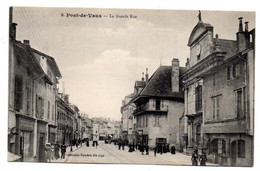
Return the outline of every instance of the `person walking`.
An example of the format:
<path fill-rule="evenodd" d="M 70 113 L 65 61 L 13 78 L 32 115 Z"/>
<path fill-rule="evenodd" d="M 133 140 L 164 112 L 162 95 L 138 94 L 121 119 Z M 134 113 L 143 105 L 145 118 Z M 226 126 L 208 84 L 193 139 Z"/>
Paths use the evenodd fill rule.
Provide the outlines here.
<path fill-rule="evenodd" d="M 70 143 L 70 150 L 72 153 L 73 149 L 73 140 L 71 140 Z"/>
<path fill-rule="evenodd" d="M 145 147 L 146 151 L 146 155 L 149 155 L 149 146 L 147 144 Z"/>
<path fill-rule="evenodd" d="M 60 148 L 59 142 L 57 141 L 55 145 L 55 153 L 54 151 L 55 155 L 55 158 L 56 160 L 60 158 L 59 152 Z"/>
<path fill-rule="evenodd" d="M 193 166 L 197 166 L 198 164 L 198 151 L 196 148 L 193 153 L 191 158 L 192 164 Z"/>
<path fill-rule="evenodd" d="M 123 139 L 122 144 L 122 150 L 124 150 L 125 142 Z"/>
<path fill-rule="evenodd" d="M 142 143 L 140 146 L 140 150 L 143 156 L 144 152 L 144 145 Z"/>
<path fill-rule="evenodd" d="M 87 138 L 86 141 L 86 146 L 89 147 L 89 138 Z"/>
<path fill-rule="evenodd" d="M 206 166 L 206 164 L 207 158 L 205 149 L 203 149 L 202 152 L 201 156 L 199 158 L 200 162 L 200 166 Z"/>
<path fill-rule="evenodd" d="M 156 157 L 157 147 L 156 145 L 154 148 L 154 157 Z"/>
<path fill-rule="evenodd" d="M 61 146 L 61 159 L 65 159 L 66 147 L 65 143 L 64 142 Z"/>
<path fill-rule="evenodd" d="M 120 139 L 119 138 L 118 145 L 118 150 L 122 149 L 121 148 L 121 145 L 122 143 Z"/>
<path fill-rule="evenodd" d="M 76 148 L 78 148 L 79 142 L 80 141 L 76 140 Z"/>

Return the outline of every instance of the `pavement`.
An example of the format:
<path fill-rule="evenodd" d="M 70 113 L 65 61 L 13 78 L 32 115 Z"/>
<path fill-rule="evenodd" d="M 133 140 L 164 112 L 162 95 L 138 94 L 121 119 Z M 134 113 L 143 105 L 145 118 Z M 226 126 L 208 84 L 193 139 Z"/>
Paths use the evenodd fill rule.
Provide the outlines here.
<path fill-rule="evenodd" d="M 72 153 L 70 151 L 70 147 L 67 147 L 67 152 L 64 159 L 52 160 L 52 162 L 57 163 L 102 163 L 125 164 L 147 164 L 170 165 L 191 165 L 191 156 L 188 156 L 182 153 L 178 153 L 174 154 L 168 153 L 158 154 L 154 155 L 153 151 L 149 150 L 149 155 L 142 155 L 141 152 L 137 151 L 132 152 L 128 152 L 128 146 L 123 150 L 118 150 L 118 146 L 113 144 L 106 144 L 100 141 L 98 147 L 87 147 L 83 144 L 77 148 L 74 145 Z M 207 163 L 207 166 L 218 166 L 215 164 L 211 163 Z M 92 143 L 89 144 L 92 145 Z"/>

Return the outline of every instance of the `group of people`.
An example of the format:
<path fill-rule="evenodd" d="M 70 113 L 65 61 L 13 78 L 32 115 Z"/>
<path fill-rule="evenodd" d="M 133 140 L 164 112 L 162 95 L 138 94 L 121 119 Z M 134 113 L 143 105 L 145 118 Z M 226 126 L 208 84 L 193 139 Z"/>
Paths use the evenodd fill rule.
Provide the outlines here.
<path fill-rule="evenodd" d="M 192 164 L 193 166 L 197 166 L 198 165 L 198 161 L 199 161 L 201 166 L 206 166 L 206 164 L 207 158 L 205 149 L 202 149 L 202 154 L 200 155 L 199 156 L 198 151 L 196 148 L 193 153 L 191 158 Z"/>
<path fill-rule="evenodd" d="M 61 146 L 59 143 L 59 142 L 54 143 L 56 144 L 46 143 L 45 148 L 45 162 L 50 162 L 55 158 L 56 160 L 60 158 L 63 159 L 65 158 L 66 148 L 66 146 L 64 142 Z M 60 152 L 58 151 L 61 151 L 61 155 L 60 157 Z"/>
<path fill-rule="evenodd" d="M 154 156 L 156 156 L 156 153 L 161 153 L 159 154 L 170 152 L 170 144 L 167 144 L 163 143 L 161 144 L 157 144 L 154 149 Z M 175 146 L 174 149 L 174 153 L 172 151 L 172 154 L 176 154 L 175 153 Z"/>

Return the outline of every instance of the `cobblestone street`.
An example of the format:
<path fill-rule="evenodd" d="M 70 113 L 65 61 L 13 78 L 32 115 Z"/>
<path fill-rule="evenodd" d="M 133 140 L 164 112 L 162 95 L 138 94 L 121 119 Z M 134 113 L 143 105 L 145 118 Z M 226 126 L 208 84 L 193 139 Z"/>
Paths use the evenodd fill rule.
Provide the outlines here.
<path fill-rule="evenodd" d="M 174 165 L 191 165 L 191 157 L 184 154 L 177 152 L 174 156 L 170 153 L 163 153 L 162 155 L 158 154 L 155 157 L 153 151 L 150 150 L 149 155 L 142 155 L 141 152 L 137 151 L 132 152 L 128 152 L 128 146 L 127 148 L 126 146 L 124 150 L 118 150 L 118 146 L 113 144 L 106 144 L 102 141 L 100 141 L 98 147 L 86 147 L 83 143 L 82 148 L 80 145 L 76 150 L 74 146 L 72 152 L 70 152 L 70 147 L 67 148 L 67 151 L 65 159 L 52 160 L 54 161 L 51 162 L 59 162 L 64 163 L 62 162 L 71 163 L 116 163 L 121 164 L 119 163 L 138 164 L 156 164 L 169 165 L 167 164 Z M 207 165 L 217 165 L 212 163 L 211 163 L 207 163 Z"/>

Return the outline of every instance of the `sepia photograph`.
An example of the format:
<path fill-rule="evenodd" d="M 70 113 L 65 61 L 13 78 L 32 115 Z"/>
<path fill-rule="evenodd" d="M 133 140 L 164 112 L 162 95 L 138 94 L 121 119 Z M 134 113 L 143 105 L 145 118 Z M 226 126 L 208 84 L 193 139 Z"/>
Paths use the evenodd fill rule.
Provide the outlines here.
<path fill-rule="evenodd" d="M 8 113 L 7 162 L 53 163 L 112 164 L 172 165 L 177 166 L 254 167 L 255 60 L 255 11 L 199 10 L 94 8 L 9 6 L 8 83 Z"/>

